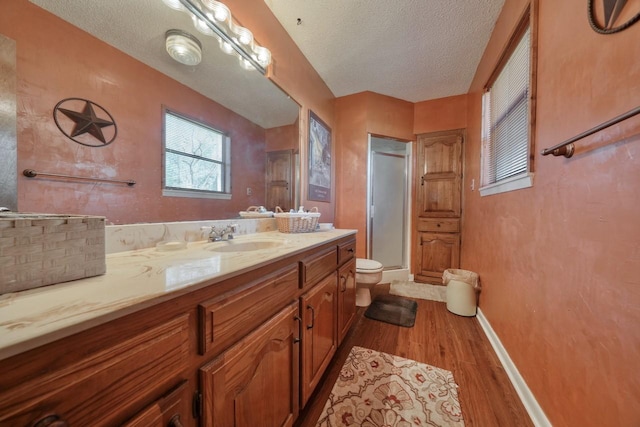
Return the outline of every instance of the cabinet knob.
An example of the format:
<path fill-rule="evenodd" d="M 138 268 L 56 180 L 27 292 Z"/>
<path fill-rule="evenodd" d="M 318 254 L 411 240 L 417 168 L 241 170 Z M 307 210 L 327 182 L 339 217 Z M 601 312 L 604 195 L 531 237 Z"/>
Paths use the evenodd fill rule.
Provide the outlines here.
<path fill-rule="evenodd" d="M 57 414 L 52 414 L 46 416 L 33 424 L 33 427 L 68 427 L 68 423 L 60 418 Z"/>
<path fill-rule="evenodd" d="M 183 427 L 183 425 L 181 421 L 180 416 L 179 414 L 175 414 L 170 420 L 168 424 L 169 427 Z"/>
<path fill-rule="evenodd" d="M 346 281 L 347 283 L 347 277 L 343 275 L 340 276 L 343 284 L 341 291 L 341 292 L 345 292 L 347 288 Z"/>

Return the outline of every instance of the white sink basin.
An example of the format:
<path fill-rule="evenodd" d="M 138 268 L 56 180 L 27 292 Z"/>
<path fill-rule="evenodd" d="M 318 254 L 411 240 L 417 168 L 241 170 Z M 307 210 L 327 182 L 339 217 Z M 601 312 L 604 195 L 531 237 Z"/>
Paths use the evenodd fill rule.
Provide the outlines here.
<path fill-rule="evenodd" d="M 241 252 L 254 251 L 275 248 L 283 245 L 283 242 L 275 240 L 273 241 L 254 241 L 236 242 L 234 240 L 218 242 L 212 244 L 205 249 L 216 252 Z"/>

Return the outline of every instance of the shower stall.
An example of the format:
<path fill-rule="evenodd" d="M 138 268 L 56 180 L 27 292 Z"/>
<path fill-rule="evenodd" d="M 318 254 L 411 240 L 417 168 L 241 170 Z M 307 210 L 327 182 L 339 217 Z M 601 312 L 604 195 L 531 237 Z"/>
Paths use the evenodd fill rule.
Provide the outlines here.
<path fill-rule="evenodd" d="M 409 188 L 409 182 L 411 163 L 411 143 L 388 138 L 369 135 L 368 182 L 368 192 L 367 257 L 381 263 L 384 267 L 383 282 L 389 282 L 394 279 L 407 280 L 409 273 L 408 261 L 409 257 L 410 203 Z"/>

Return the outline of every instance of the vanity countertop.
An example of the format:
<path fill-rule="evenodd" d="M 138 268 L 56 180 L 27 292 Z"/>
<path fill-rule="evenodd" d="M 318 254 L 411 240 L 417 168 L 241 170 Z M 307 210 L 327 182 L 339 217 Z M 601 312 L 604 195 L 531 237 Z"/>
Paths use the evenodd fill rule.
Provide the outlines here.
<path fill-rule="evenodd" d="M 197 289 L 278 260 L 300 251 L 307 250 L 356 233 L 355 230 L 335 229 L 313 233 L 287 234 L 276 231 L 237 236 L 234 240 L 227 242 L 194 242 L 181 249 L 163 251 L 152 248 L 108 254 L 106 258 L 107 274 L 0 296 L 0 360 L 51 342 Z M 251 242 L 264 242 L 266 248 L 238 252 L 234 251 L 220 252 L 211 249 L 238 245 L 245 246 Z"/>

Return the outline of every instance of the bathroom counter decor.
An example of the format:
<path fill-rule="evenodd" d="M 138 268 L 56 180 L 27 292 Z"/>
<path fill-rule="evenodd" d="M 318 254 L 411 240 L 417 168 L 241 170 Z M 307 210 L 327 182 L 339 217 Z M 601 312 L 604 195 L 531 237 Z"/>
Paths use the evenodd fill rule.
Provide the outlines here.
<path fill-rule="evenodd" d="M 319 218 L 321 214 L 320 214 L 315 206 L 310 212 L 297 212 L 285 213 L 278 207 L 276 207 L 275 219 L 276 217 L 278 231 L 285 233 L 306 233 L 315 231 L 318 225 Z"/>
<path fill-rule="evenodd" d="M 2 268 L 0 274 L 0 294 L 25 290 L 58 283 L 100 275 L 106 273 L 105 250 L 105 217 L 0 212 L 0 264 Z"/>

